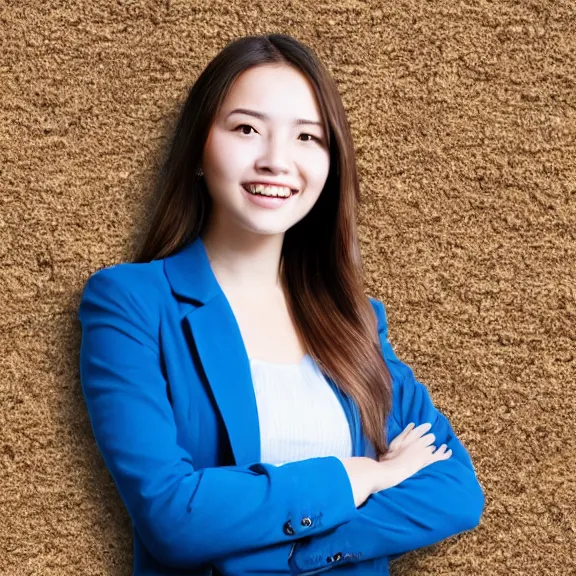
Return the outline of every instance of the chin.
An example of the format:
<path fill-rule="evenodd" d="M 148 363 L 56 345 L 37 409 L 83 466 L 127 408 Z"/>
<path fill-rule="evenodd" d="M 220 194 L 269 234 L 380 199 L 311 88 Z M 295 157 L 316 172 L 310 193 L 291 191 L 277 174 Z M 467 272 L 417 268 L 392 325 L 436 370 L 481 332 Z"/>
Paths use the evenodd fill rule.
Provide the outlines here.
<path fill-rule="evenodd" d="M 256 234 L 263 236 L 284 236 L 284 235 L 289 228 L 275 229 L 255 228 L 251 230 Z"/>
<path fill-rule="evenodd" d="M 282 226 L 272 226 L 258 225 L 253 223 L 245 228 L 251 232 L 263 236 L 283 236 L 289 228 L 295 224 L 286 225 Z"/>

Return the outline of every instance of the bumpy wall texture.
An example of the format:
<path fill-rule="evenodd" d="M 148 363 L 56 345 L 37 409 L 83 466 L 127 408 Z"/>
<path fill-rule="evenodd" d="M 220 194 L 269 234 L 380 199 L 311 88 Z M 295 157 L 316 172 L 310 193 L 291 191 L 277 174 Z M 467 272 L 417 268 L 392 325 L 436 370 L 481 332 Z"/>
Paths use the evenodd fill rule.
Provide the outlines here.
<path fill-rule="evenodd" d="M 477 531 L 403 558 L 392 567 L 394 575 L 576 575 L 576 409 L 576 2 L 572 0 L 488 1 L 420 0 L 354 1 L 130 0 L 52 1 L 4 0 L 0 6 L 0 287 L 3 305 L 0 320 L 0 573 L 8 575 L 129 575 L 132 557 L 129 520 L 94 444 L 79 384 L 77 306 L 86 278 L 96 269 L 128 258 L 142 234 L 157 171 L 181 101 L 202 68 L 231 38 L 275 31 L 290 33 L 314 48 L 337 79 L 352 125 L 358 157 L 363 199 L 360 220 L 367 292 L 386 301 L 395 349 L 429 388 L 436 404 L 448 415 L 473 456 L 487 499 L 486 513 Z"/>

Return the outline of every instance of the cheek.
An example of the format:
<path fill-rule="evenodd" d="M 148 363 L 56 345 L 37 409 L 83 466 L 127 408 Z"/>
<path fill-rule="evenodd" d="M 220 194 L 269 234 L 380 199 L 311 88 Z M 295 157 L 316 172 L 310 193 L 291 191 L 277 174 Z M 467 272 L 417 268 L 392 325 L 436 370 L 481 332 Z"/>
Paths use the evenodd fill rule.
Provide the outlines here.
<path fill-rule="evenodd" d="M 205 145 L 203 158 L 206 168 L 205 173 L 209 173 L 215 179 L 220 180 L 235 179 L 245 163 L 247 154 L 246 147 L 239 146 L 237 139 L 231 138 L 217 129 L 210 136 Z"/>
<path fill-rule="evenodd" d="M 322 190 L 329 174 L 330 162 L 329 156 L 327 152 L 319 152 L 315 154 L 311 154 L 307 159 L 308 173 L 308 185 L 318 190 L 318 194 Z"/>

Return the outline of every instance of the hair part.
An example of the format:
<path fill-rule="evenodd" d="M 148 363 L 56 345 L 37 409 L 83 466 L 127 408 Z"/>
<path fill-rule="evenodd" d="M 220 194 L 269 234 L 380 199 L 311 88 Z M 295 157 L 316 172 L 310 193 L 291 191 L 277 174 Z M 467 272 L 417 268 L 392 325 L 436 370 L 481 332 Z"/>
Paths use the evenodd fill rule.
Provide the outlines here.
<path fill-rule="evenodd" d="M 309 48 L 288 35 L 273 34 L 265 36 L 249 36 L 232 41 L 209 63 L 191 88 L 181 111 L 169 151 L 159 181 L 159 197 L 152 216 L 150 227 L 135 262 L 148 262 L 171 255 L 203 234 L 209 220 L 211 200 L 204 181 L 196 176 L 210 129 L 223 102 L 239 74 L 253 67 L 272 64 L 293 66 L 309 80 L 318 102 L 330 152 L 330 169 L 325 185 L 316 203 L 307 215 L 286 232 L 281 254 L 280 275 L 293 323 L 306 348 L 322 369 L 359 407 L 363 432 L 380 456 L 387 451 L 386 420 L 391 408 L 391 376 L 381 353 L 375 312 L 364 290 L 361 257 L 357 228 L 357 209 L 360 197 L 354 147 L 346 113 L 335 82 L 326 69 Z"/>

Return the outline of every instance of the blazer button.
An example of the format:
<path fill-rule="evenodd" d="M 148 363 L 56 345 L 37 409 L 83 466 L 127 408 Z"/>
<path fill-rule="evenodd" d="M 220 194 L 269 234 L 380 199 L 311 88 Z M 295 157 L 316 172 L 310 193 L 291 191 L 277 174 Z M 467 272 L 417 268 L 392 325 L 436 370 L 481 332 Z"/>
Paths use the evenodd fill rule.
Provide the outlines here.
<path fill-rule="evenodd" d="M 340 553 L 336 553 L 333 557 L 333 560 L 336 561 L 336 562 L 341 560 L 342 558 L 342 553 L 338 552 Z"/>
<path fill-rule="evenodd" d="M 301 525 L 305 527 L 309 527 L 312 526 L 312 520 L 308 517 L 304 517 L 301 521 Z"/>
<path fill-rule="evenodd" d="M 284 524 L 283 529 L 284 533 L 287 535 L 291 536 L 295 534 L 295 533 L 290 521 L 288 521 Z"/>

